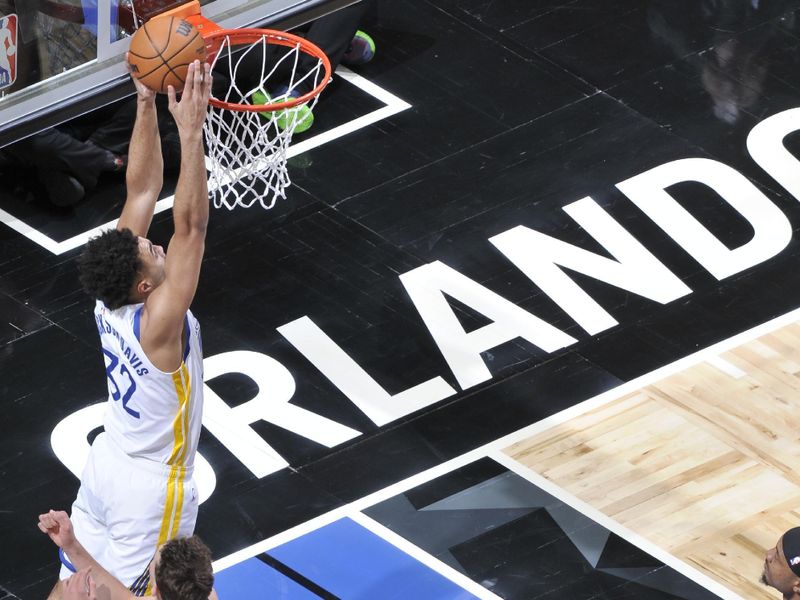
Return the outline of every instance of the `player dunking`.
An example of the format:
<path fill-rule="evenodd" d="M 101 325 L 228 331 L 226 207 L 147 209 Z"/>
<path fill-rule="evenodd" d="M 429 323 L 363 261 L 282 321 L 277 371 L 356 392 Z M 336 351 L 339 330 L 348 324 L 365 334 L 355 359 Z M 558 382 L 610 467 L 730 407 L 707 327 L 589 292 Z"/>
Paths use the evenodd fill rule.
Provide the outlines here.
<path fill-rule="evenodd" d="M 196 60 L 189 68 L 182 98 L 177 102 L 174 88 L 169 90 L 169 109 L 177 125 L 181 144 L 181 164 L 173 208 L 174 231 L 167 253 L 146 238 L 164 178 L 154 93 L 137 82 L 137 114 L 130 145 L 127 175 L 127 198 L 116 229 L 107 231 L 89 242 L 79 261 L 81 283 L 96 300 L 95 315 L 108 377 L 109 400 L 104 419 L 105 432 L 94 440 L 71 513 L 77 537 L 99 564 L 138 595 L 149 593 L 148 564 L 156 549 L 169 539 L 192 534 L 196 520 L 198 500 L 192 472 L 201 426 L 203 375 L 199 324 L 188 309 L 196 291 L 204 249 L 209 207 L 202 134 L 211 88 L 210 68 Z M 60 582 L 51 597 L 59 597 Z M 61 580 L 71 574 L 63 567 Z"/>

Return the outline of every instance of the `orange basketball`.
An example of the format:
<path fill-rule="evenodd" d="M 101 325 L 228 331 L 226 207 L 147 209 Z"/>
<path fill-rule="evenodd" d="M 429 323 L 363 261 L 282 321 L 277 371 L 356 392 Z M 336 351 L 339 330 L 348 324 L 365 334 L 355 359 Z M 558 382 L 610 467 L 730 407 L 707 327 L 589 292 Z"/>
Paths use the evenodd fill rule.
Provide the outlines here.
<path fill-rule="evenodd" d="M 145 23 L 134 34 L 131 39 L 128 58 L 132 75 L 138 79 L 147 87 L 158 92 L 166 93 L 170 84 L 178 91 L 182 90 L 189 64 L 198 58 L 202 63 L 206 57 L 206 48 L 204 40 L 196 28 L 188 22 L 178 17 L 167 16 L 153 18 Z"/>

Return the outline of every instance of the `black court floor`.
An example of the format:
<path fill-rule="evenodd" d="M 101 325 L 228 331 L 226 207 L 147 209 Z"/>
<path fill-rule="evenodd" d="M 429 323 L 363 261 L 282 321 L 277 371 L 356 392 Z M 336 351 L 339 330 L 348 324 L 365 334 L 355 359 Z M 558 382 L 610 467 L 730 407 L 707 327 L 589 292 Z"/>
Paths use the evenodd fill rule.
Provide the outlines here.
<path fill-rule="evenodd" d="M 362 26 L 378 43 L 375 60 L 336 80 L 317 105 L 315 126 L 294 141 L 310 148 L 291 157 L 289 195 L 272 210 L 213 211 L 195 313 L 203 326 L 207 405 L 215 409 L 200 438 L 202 496 L 197 531 L 213 550 L 222 598 L 328 598 L 684 599 L 724 597 L 724 592 L 616 534 L 612 527 L 489 457 L 460 461 L 437 473 L 436 467 L 623 383 L 800 306 L 798 153 L 800 138 L 800 13 L 794 0 L 434 0 L 381 0 Z M 35 527 L 38 512 L 69 507 L 77 492 L 81 460 L 99 426 L 107 385 L 89 300 L 77 283 L 75 260 L 87 232 L 119 216 L 122 183 L 108 179 L 86 203 L 60 211 L 6 184 L 0 194 L 0 398 L 4 434 L 0 438 L 0 598 L 43 599 L 57 576 L 58 556 Z M 170 211 L 157 214 L 151 238 L 165 244 L 170 232 Z"/>

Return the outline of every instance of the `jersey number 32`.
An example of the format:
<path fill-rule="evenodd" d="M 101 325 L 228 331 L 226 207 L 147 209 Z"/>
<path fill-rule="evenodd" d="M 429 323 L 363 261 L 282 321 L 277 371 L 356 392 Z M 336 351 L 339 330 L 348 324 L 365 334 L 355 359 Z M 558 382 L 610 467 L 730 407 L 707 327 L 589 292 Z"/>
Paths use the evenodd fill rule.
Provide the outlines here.
<path fill-rule="evenodd" d="M 109 382 L 109 389 L 113 400 L 116 401 L 122 400 L 122 408 L 129 414 L 135 418 L 140 419 L 140 413 L 129 407 L 128 404 L 136 390 L 136 383 L 132 374 L 125 364 L 120 362 L 119 357 L 105 349 L 101 349 L 110 362 L 106 367 L 106 372 Z M 121 386 L 125 388 L 123 393 Z"/>

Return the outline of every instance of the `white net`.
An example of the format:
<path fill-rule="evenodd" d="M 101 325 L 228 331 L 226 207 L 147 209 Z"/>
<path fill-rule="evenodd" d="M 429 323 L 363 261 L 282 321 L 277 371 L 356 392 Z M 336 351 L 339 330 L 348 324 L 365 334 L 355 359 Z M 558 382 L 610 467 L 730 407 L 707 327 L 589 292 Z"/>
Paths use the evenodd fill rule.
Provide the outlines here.
<path fill-rule="evenodd" d="M 217 208 L 249 207 L 258 202 L 265 209 L 272 208 L 279 198 L 285 198 L 286 188 L 291 184 L 287 169 L 287 151 L 294 133 L 307 129 L 313 119 L 312 110 L 319 96 L 317 88 L 328 73 L 322 60 L 308 53 L 301 43 L 292 41 L 277 32 L 264 33 L 237 40 L 225 35 L 212 63 L 216 87 L 228 85 L 225 96 L 214 96 L 204 128 L 208 156 L 206 165 L 209 172 L 209 191 Z M 270 105 L 299 98 L 312 90 L 318 93 L 302 104 L 289 108 L 256 112 L 228 106 L 224 108 L 215 105 L 215 100 L 238 105 Z M 218 81 L 227 77 L 230 82 Z"/>

